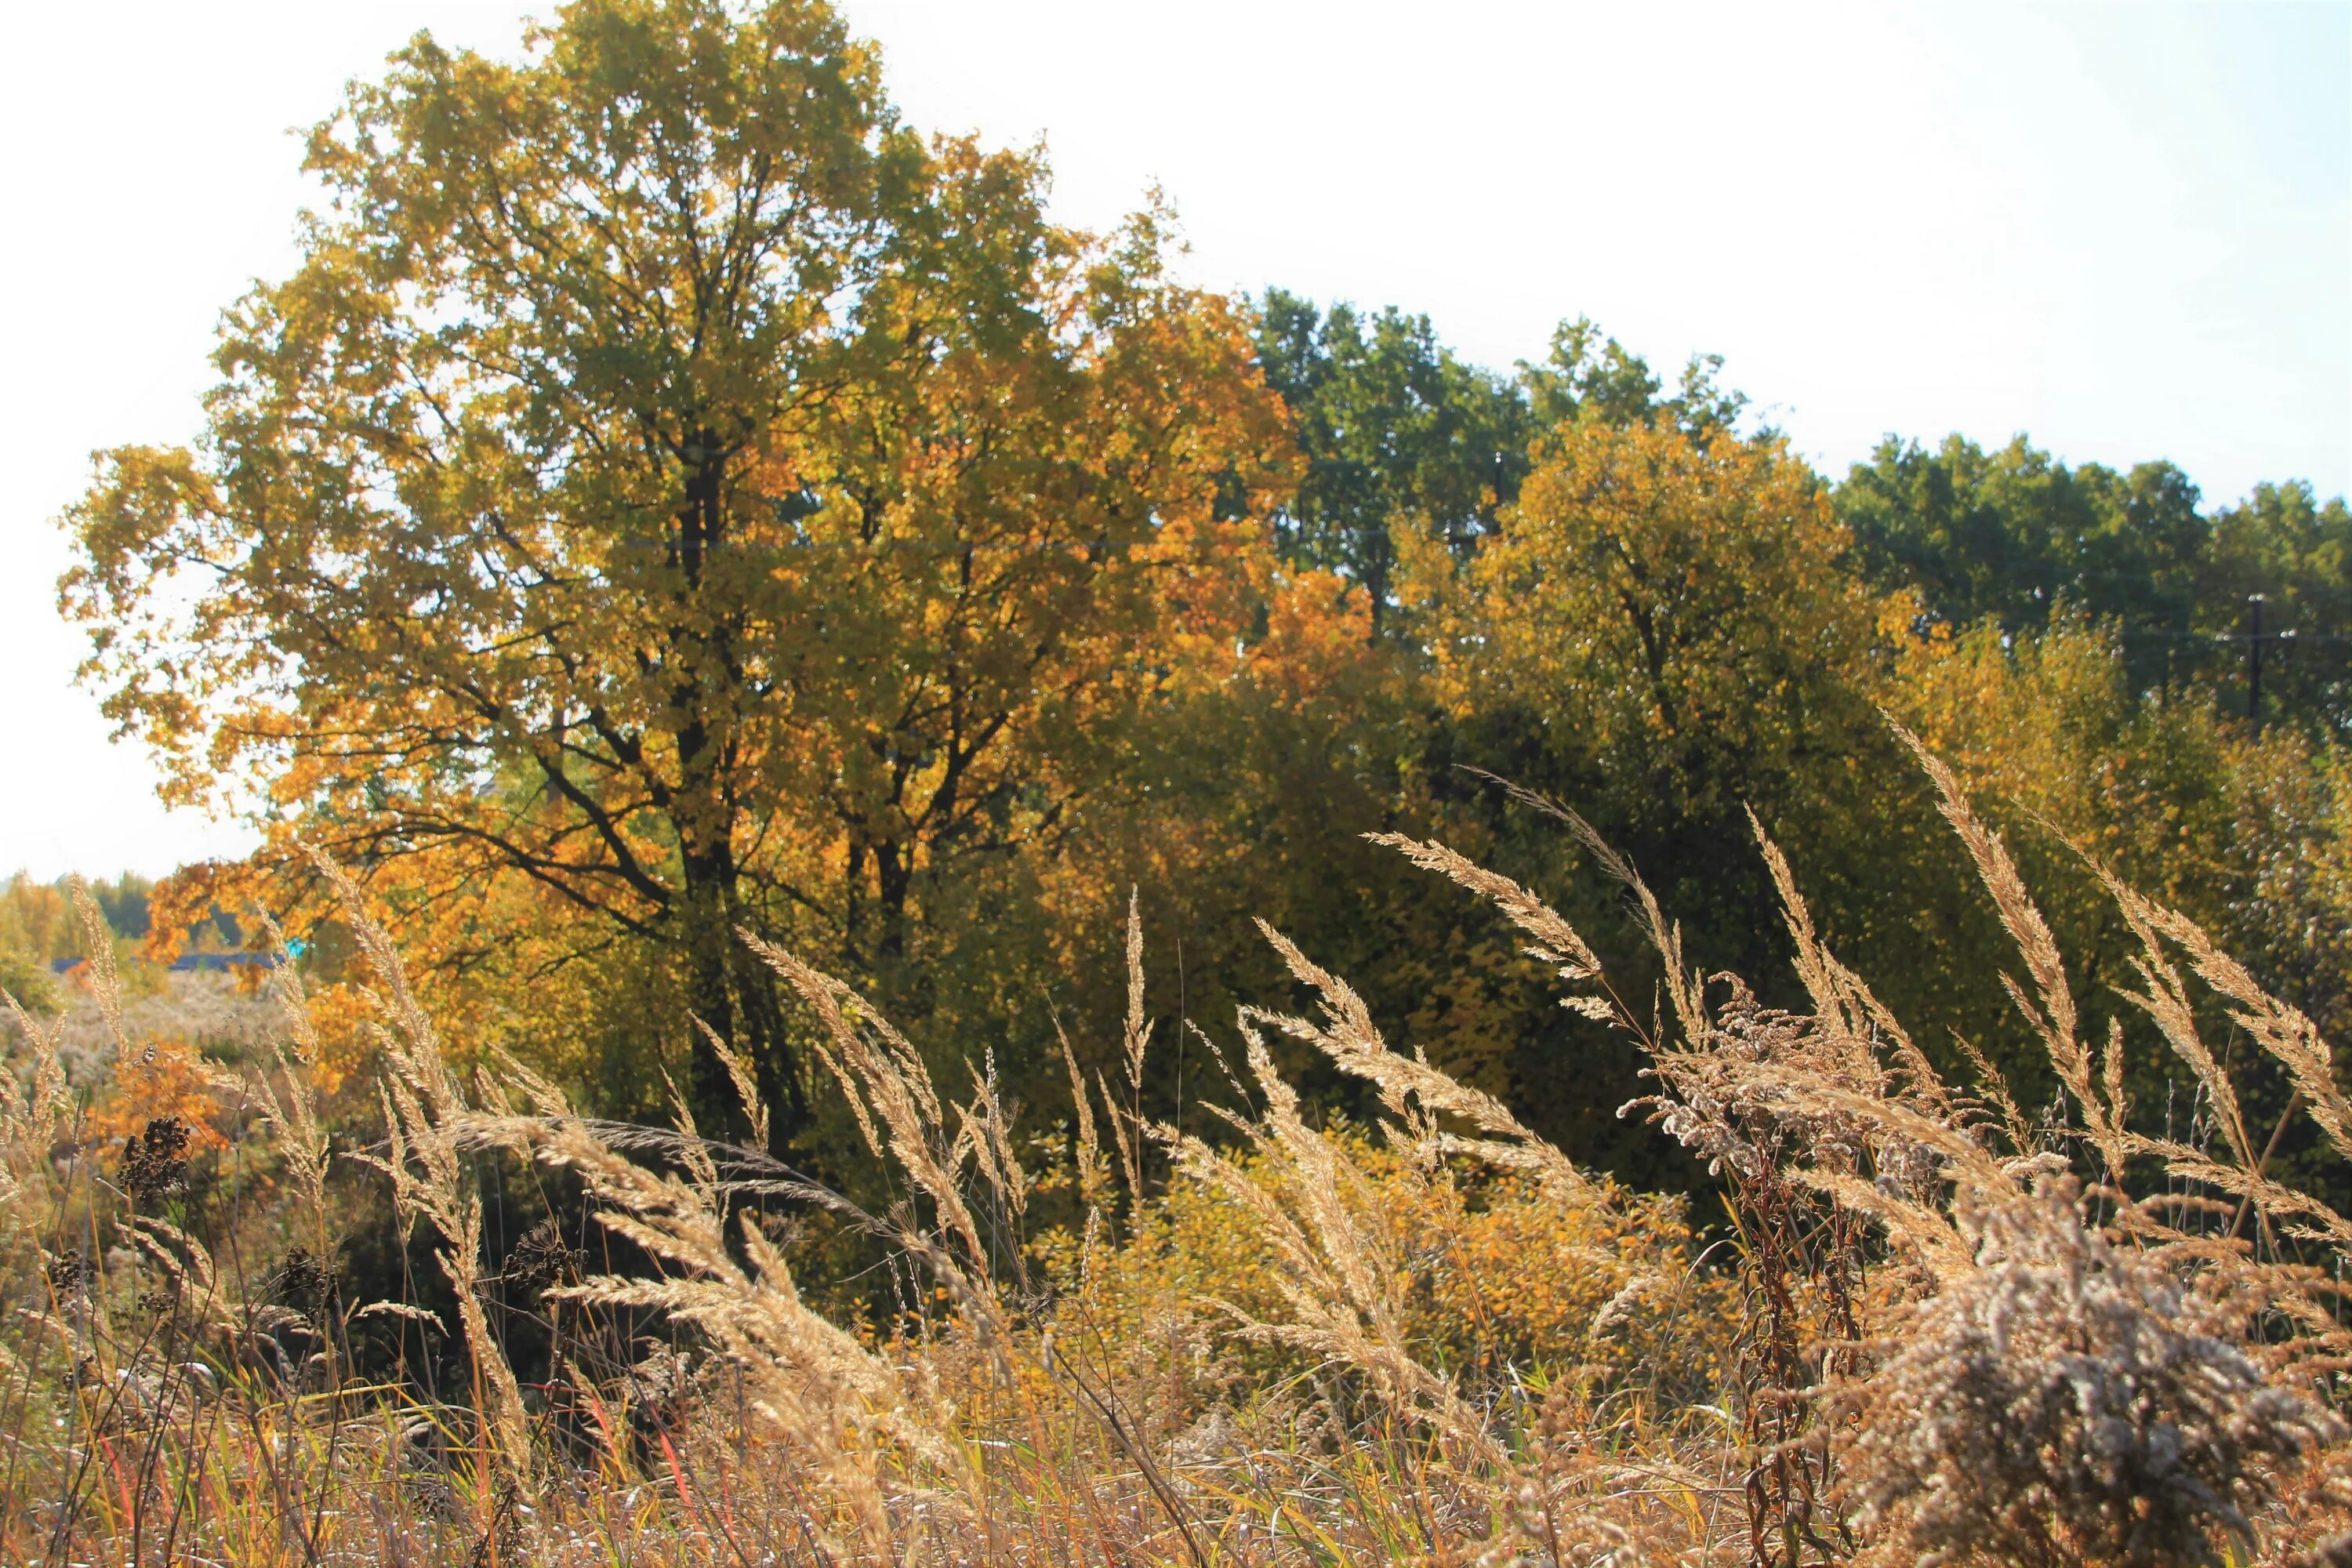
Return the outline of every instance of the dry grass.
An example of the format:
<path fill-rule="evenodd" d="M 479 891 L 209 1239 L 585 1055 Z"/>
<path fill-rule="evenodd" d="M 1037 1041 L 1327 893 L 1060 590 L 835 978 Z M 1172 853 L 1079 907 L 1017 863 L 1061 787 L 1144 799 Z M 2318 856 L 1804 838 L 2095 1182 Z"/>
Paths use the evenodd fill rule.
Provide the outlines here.
<path fill-rule="evenodd" d="M 1990 1069 L 1950 1082 L 1815 930 L 1794 869 L 1758 827 L 1784 908 L 1805 1008 L 1769 1009 L 1737 977 L 1705 975 L 1635 870 L 1571 813 L 1538 800 L 1622 886 L 1664 972 L 1662 1005 L 1629 1007 L 1594 946 L 1533 893 L 1432 843 L 1388 842 L 1500 910 L 1570 989 L 1565 1004 L 1632 1033 L 1649 1054 L 1655 1091 L 1640 1108 L 1716 1168 L 1735 1223 L 1727 1245 L 1702 1251 L 1680 1206 L 1580 1170 L 1494 1100 L 1387 1047 L 1357 994 L 1269 929 L 1311 1013 L 1242 1012 L 1216 1140 L 1152 1123 L 1140 1094 L 1153 1039 L 1133 907 L 1117 1078 L 1071 1071 L 1068 1145 L 1022 1135 L 983 1051 L 960 1100 L 870 1002 L 788 952 L 752 940 L 821 1031 L 817 1055 L 898 1198 L 868 1212 L 752 1149 L 705 1141 L 681 1104 L 666 1130 L 593 1122 L 518 1062 L 461 1076 L 356 889 L 333 871 L 374 983 L 381 1125 L 339 1162 L 373 1167 L 400 1223 L 429 1237 L 441 1296 L 347 1301 L 318 1263 L 335 1253 L 331 1117 L 316 1089 L 320 1048 L 292 964 L 275 973 L 269 1046 L 206 1070 L 205 1112 L 149 1100 L 137 1016 L 100 963 L 89 1008 L 110 1049 L 81 1052 L 20 1011 L 0 1103 L 0 1551 L 10 1562 L 1161 1563 L 2182 1563 L 2352 1561 L 2352 1447 L 2335 1407 L 2347 1349 L 2336 1292 L 2352 1219 L 2274 1177 L 2206 1036 L 2218 1021 L 2279 1062 L 2329 1145 L 2352 1158 L 2352 1116 L 2325 1039 L 2181 916 L 2107 880 L 2141 947 L 2129 1004 L 2196 1079 L 2216 1137 L 2178 1141 L 2144 1131 L 2123 1098 L 2123 1029 L 2092 1047 L 2060 952 L 2005 847 L 1939 763 L 1921 756 L 2020 955 L 2009 989 L 2067 1091 L 2063 1119 L 2031 1122 Z M 551 1227 L 489 1269 L 480 1182 L 501 1161 L 576 1184 L 628 1266 L 594 1273 Z M 828 1318 L 794 1279 L 791 1216 L 821 1212 L 886 1249 L 905 1310 L 879 1322 Z M 362 1382 L 352 1336 L 372 1321 L 442 1337 L 469 1374 L 453 1397 L 412 1376 Z M 1317 1124 L 1276 1066 L 1284 1039 L 1370 1086 L 1376 1125 Z M 237 1224 L 205 1229 L 186 1195 L 194 1141 L 210 1128 L 242 1173 Z M 551 1365 L 526 1388 L 497 1319 L 523 1276 Z M 713 1038 L 748 1099 L 753 1076 Z"/>

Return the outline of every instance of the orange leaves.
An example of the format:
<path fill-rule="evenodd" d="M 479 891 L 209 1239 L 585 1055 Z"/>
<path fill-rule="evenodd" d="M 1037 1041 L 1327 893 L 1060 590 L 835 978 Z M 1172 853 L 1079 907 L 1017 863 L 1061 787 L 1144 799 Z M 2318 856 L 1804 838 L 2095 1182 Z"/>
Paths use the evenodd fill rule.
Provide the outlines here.
<path fill-rule="evenodd" d="M 142 955 L 154 963 L 167 965 L 179 957 L 191 934 L 211 917 L 215 906 L 237 912 L 265 904 L 266 872 L 255 864 L 210 861 L 185 865 L 156 884 L 150 893 L 150 923 Z"/>
<path fill-rule="evenodd" d="M 310 1016 L 320 1039 L 320 1057 L 311 1069 L 311 1078 L 320 1094 L 333 1096 L 351 1079 L 372 1067 L 373 1048 L 366 1024 L 374 1015 L 371 1005 L 356 985 L 343 982 L 310 986 L 306 997 Z"/>
<path fill-rule="evenodd" d="M 216 1106 L 206 1070 L 197 1058 L 196 1046 L 184 1039 L 166 1037 L 133 1043 L 138 1048 L 116 1063 L 105 1092 L 97 1097 L 89 1110 L 90 1137 L 103 1143 L 131 1136 L 150 1121 L 169 1117 L 180 1119 L 191 1131 L 196 1150 L 223 1147 L 226 1143 L 212 1123 Z"/>
<path fill-rule="evenodd" d="M 1370 647 L 1371 618 L 1369 598 L 1361 589 L 1328 572 L 1300 571 L 1287 574 L 1274 585 L 1267 602 L 1265 631 L 1249 650 L 1249 663 L 1256 686 L 1286 707 L 1297 708 L 1317 700 L 1346 699 L 1391 661 L 1386 651 Z"/>

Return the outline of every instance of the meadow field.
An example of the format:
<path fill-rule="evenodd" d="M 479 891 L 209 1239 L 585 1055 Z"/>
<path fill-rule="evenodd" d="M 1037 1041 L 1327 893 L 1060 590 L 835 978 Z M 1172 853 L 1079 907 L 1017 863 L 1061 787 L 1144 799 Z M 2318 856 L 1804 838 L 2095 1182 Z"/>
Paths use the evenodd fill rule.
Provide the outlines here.
<path fill-rule="evenodd" d="M 242 825 L 249 851 L 144 875 L 0 882 L 0 1563 L 93 1568 L 547 1563 L 1858 1568 L 2352 1564 L 2352 1095 L 2331 1044 L 2352 1031 L 2352 509 L 2297 478 L 2210 498 L 2176 461 L 2074 462 L 2031 441 L 1891 436 L 1830 475 L 1706 353 L 1661 369 L 1580 315 L 1509 372 L 1474 363 L 1404 309 L 1200 286 L 1166 198 L 1098 232 L 1059 216 L 1046 152 L 918 131 L 885 91 L 881 52 L 825 0 L 570 0 L 502 56 L 415 35 L 304 137 L 292 263 L 227 306 L 191 441 L 105 447 L 59 513 L 81 683 L 170 802 Z M 1889 350 L 1855 385 L 1960 378 Z M 1727 182 L 1710 167 L 1675 202 L 1708 214 Z M 1634 245 L 1597 200 L 1588 250 Z"/>
<path fill-rule="evenodd" d="M 2324 1040 L 2184 916 L 2107 879 L 2140 947 L 2129 993 L 2199 1089 L 2188 1137 L 2131 1131 L 2121 1030 L 2084 1039 L 2066 966 L 2013 861 L 1942 763 L 1919 754 L 2017 952 L 2007 987 L 2067 1092 L 2042 1118 L 2024 1114 L 1991 1065 L 1950 1083 L 1813 928 L 1797 873 L 1759 828 L 1809 1005 L 1768 1008 L 1740 976 L 1706 973 L 1637 872 L 1572 812 L 1532 799 L 1622 885 L 1664 964 L 1664 1003 L 1643 1016 L 1574 926 L 1526 889 L 1433 842 L 1389 837 L 1444 897 L 1477 896 L 1557 974 L 1562 1000 L 1639 1042 L 1654 1091 L 1627 1109 L 1707 1161 L 1730 1225 L 1702 1249 L 1685 1200 L 1639 1193 L 1575 1164 L 1492 1098 L 1388 1047 L 1357 994 L 1270 926 L 1264 931 L 1311 1009 L 1243 1010 L 1222 1044 L 1215 1142 L 1134 1111 L 1156 1036 L 1132 906 L 1118 1079 L 1070 1076 L 1075 1127 L 1024 1128 L 983 1058 L 944 1093 L 917 1050 L 867 999 L 784 951 L 746 936 L 824 1031 L 815 1049 L 894 1194 L 869 1211 L 764 1152 L 701 1136 L 683 1098 L 667 1127 L 599 1121 L 511 1057 L 458 1068 L 359 887 L 321 857 L 366 963 L 383 1139 L 341 1149 L 318 1081 L 321 1045 L 290 954 L 265 982 L 278 1026 L 225 1060 L 135 1036 L 96 905 L 76 886 L 94 955 L 88 998 L 52 1026 L 16 1013 L 26 1059 L 5 1083 L 7 1554 L 19 1562 L 1730 1563 L 2324 1563 L 2352 1552 L 2352 1432 L 2339 1415 L 2341 1266 L 2352 1219 L 2264 1171 L 2278 1137 L 2250 1122 L 2197 1017 L 2209 1001 L 2296 1086 L 2291 1108 L 2352 1156 L 2352 1115 Z M 351 1207 L 332 1161 L 362 1165 L 429 1253 L 453 1310 L 349 1294 L 328 1258 Z M 876 1243 L 889 1281 L 861 1311 L 828 1308 L 794 1273 L 808 1215 Z M 1377 1094 L 1370 1121 L 1310 1123 L 1270 1049 L 1300 1042 Z M 94 1013 L 112 1060 L 69 1072 L 67 1031 Z M 484 1219 L 494 1178 L 503 1226 L 539 1216 L 491 1256 Z M 760 1103 L 751 1068 L 720 1048 L 748 1106 Z M 1051 1196 L 1074 1223 L 1034 1223 Z"/>

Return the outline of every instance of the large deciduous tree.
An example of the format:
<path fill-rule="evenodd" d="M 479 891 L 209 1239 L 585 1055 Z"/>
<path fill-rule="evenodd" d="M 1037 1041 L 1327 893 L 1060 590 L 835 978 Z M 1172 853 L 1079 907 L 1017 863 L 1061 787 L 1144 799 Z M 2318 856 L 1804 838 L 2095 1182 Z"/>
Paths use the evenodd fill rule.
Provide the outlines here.
<path fill-rule="evenodd" d="M 903 955 L 926 876 L 1054 831 L 1136 709 L 1193 657 L 1229 657 L 1266 554 L 1251 523 L 1283 447 L 1280 406 L 1250 369 L 1247 331 L 1222 303 L 1171 286 L 1152 219 L 1105 244 L 1046 222 L 1036 161 L 911 135 L 885 101 L 875 57 L 817 0 L 573 0 L 517 64 L 447 50 L 422 35 L 310 138 L 307 163 L 330 197 L 302 226 L 300 268 L 228 312 L 203 437 L 192 448 L 111 450 L 68 520 L 85 556 L 61 587 L 68 609 L 89 622 L 110 713 L 169 756 L 184 795 L 257 782 L 280 853 L 298 831 L 347 858 L 458 890 L 525 877 L 601 929 L 670 954 L 695 1013 L 751 1051 L 787 1137 L 803 1093 L 774 992 L 731 931 L 779 932 L 870 974 Z M 706 1116 L 730 1107 L 715 1058 L 698 1045 L 695 1095 Z"/>
<path fill-rule="evenodd" d="M 1780 795 L 1790 776 L 1876 723 L 1865 695 L 1912 601 L 1882 598 L 1842 568 L 1849 542 L 1817 478 L 1772 435 L 1743 437 L 1719 426 L 1690 426 L 1663 416 L 1621 423 L 1591 412 L 1558 426 L 1497 532 L 1465 568 L 1414 573 L 1440 686 L 1459 710 L 1495 713 L 1515 707 L 1559 719 L 1558 745 L 1583 758 L 1596 786 L 1630 795 L 1628 819 L 1661 825 L 1714 818 L 1738 825 L 1741 801 L 1762 788 Z"/>

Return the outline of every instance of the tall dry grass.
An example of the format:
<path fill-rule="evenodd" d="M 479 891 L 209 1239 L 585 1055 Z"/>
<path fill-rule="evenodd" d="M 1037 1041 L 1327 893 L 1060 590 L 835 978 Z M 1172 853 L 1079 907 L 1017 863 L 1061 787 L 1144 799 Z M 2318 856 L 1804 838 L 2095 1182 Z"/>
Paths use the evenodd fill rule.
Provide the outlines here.
<path fill-rule="evenodd" d="M 1625 996 L 1595 946 L 1533 893 L 1431 842 L 1383 841 L 1495 907 L 1560 976 L 1566 1004 L 1640 1040 L 1655 1091 L 1637 1107 L 1717 1172 L 1730 1223 L 1710 1245 L 1680 1205 L 1580 1169 L 1494 1100 L 1389 1047 L 1357 994 L 1270 928 L 1305 1010 L 1252 1009 L 1199 1040 L 1226 1070 L 1215 1138 L 1154 1122 L 1140 1095 L 1155 1037 L 1192 1023 L 1148 1016 L 1139 921 L 1129 911 L 1127 1016 L 1108 1072 L 1087 1076 L 1066 1041 L 1072 1100 L 1063 1136 L 1024 1134 L 983 1050 L 950 1086 L 870 1001 L 782 949 L 745 937 L 797 995 L 891 1201 L 864 1208 L 761 1152 L 704 1138 L 680 1099 L 670 1128 L 602 1124 L 514 1060 L 459 1070 L 358 889 L 328 865 L 373 976 L 380 1074 L 373 1128 L 340 1151 L 297 967 L 275 971 L 273 1043 L 210 1072 L 210 1115 L 137 1114 L 142 1053 L 108 963 L 96 962 L 89 1007 L 116 1064 L 71 1072 L 57 1030 L 19 1010 L 0 1097 L 0 1550 L 10 1561 L 1219 1563 L 2231 1563 L 2352 1561 L 2352 1446 L 2336 1409 L 2347 1344 L 2337 1298 L 2352 1220 L 2266 1170 L 2276 1138 L 2251 1122 L 2208 1037 L 2217 1021 L 2277 1063 L 2328 1146 L 2352 1157 L 2352 1114 L 2326 1040 L 2189 921 L 2097 869 L 2140 945 L 2127 1003 L 2196 1081 L 2205 1136 L 2158 1135 L 2125 1099 L 2126 1030 L 2087 1040 L 2065 962 L 2003 844 L 1940 763 L 1920 757 L 2019 953 L 2006 987 L 2064 1089 L 2058 1114 L 2030 1118 L 1982 1059 L 1965 1082 L 1947 1077 L 1814 928 L 1796 872 L 1758 825 L 1806 1005 L 1769 1008 L 1742 978 L 1705 973 L 1633 868 L 1571 812 L 1531 796 L 1621 886 L 1663 977 L 1655 1000 Z M 334 1278 L 339 1182 L 369 1170 L 439 1275 L 400 1300 L 351 1300 Z M 793 1234 L 810 1215 L 865 1234 L 888 1259 L 899 1310 L 873 1319 L 828 1316 L 795 1278 Z M 491 1261 L 482 1182 L 525 1169 L 589 1202 L 607 1268 L 550 1224 Z M 1365 1126 L 1311 1117 L 1278 1065 L 1302 1050 L 1363 1082 L 1380 1112 Z M 369 1382 L 354 1341 L 373 1325 L 464 1366 L 460 1388 L 404 1373 Z M 519 1312 L 551 1348 L 528 1385 L 509 1349 Z M 237 1172 L 233 1201 L 193 1199 L 194 1162 Z M 753 1074 L 714 1037 L 749 1104 Z"/>

